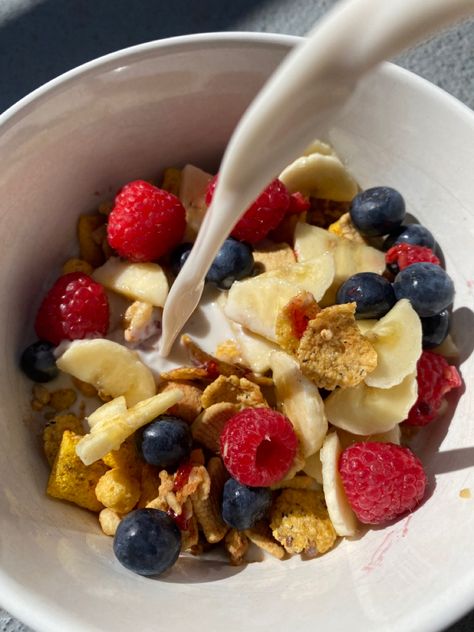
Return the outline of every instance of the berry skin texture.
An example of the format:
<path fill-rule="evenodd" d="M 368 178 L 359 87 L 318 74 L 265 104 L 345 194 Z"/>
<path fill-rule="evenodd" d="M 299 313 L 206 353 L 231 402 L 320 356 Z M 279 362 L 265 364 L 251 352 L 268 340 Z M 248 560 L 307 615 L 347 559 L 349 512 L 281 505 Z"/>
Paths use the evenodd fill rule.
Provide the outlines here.
<path fill-rule="evenodd" d="M 48 341 L 39 340 L 27 347 L 23 352 L 20 359 L 20 367 L 27 377 L 36 382 L 44 383 L 53 380 L 59 373 L 54 355 L 54 345 Z"/>
<path fill-rule="evenodd" d="M 392 443 L 370 442 L 360 442 L 350 446 L 343 451 L 339 460 L 339 471 L 347 498 L 355 514 L 363 524 L 381 524 L 390 521 L 407 512 L 413 511 L 423 498 L 427 482 L 421 461 L 409 449 Z"/>
<path fill-rule="evenodd" d="M 109 216 L 107 231 L 108 243 L 123 257 L 133 262 L 147 262 L 156 260 L 168 253 L 182 241 L 186 225 L 185 209 L 177 197 L 142 180 L 136 180 L 125 185 L 115 198 L 115 204 Z"/>
<path fill-rule="evenodd" d="M 448 335 L 450 326 L 450 316 L 449 311 L 446 309 L 439 313 L 430 317 L 421 318 L 422 332 L 423 335 L 422 340 L 422 345 L 424 349 L 427 349 L 435 347 L 441 344 Z"/>
<path fill-rule="evenodd" d="M 435 420 L 440 411 L 444 396 L 451 390 L 460 387 L 462 382 L 456 367 L 449 365 L 444 357 L 438 354 L 428 351 L 423 351 L 417 364 L 417 373 L 418 395 L 417 400 L 411 409 L 405 423 L 411 426 L 424 426 Z"/>
<path fill-rule="evenodd" d="M 109 322 L 109 306 L 107 296 L 102 285 L 93 280 L 90 276 L 80 272 L 73 272 L 60 277 L 44 297 L 37 314 L 35 324 L 35 331 L 39 338 L 50 342 L 54 345 L 58 345 L 62 340 L 72 340 L 95 336 L 103 336 L 107 333 Z"/>
<path fill-rule="evenodd" d="M 290 196 L 284 184 L 276 178 L 267 187 L 246 211 L 242 217 L 233 228 L 231 236 L 240 241 L 244 241 L 251 244 L 259 242 L 266 237 L 269 232 L 277 227 L 287 212 L 290 207 Z M 210 206 L 217 181 L 217 175 L 209 184 L 206 196 L 206 203 Z"/>
<path fill-rule="evenodd" d="M 171 517 L 164 512 L 156 509 L 137 509 L 126 515 L 120 522 L 114 537 L 113 548 L 115 555 L 120 563 L 129 570 L 144 576 L 159 575 L 172 566 L 178 558 L 181 546 L 181 532 Z"/>
<path fill-rule="evenodd" d="M 427 262 L 440 265 L 440 261 L 430 248 L 407 243 L 399 243 L 390 248 L 386 253 L 385 258 L 388 270 L 396 275 L 399 271 L 404 269 L 414 263 Z"/>
<path fill-rule="evenodd" d="M 266 487 L 249 487 L 240 483 L 231 477 L 226 482 L 223 489 L 222 510 L 222 518 L 229 526 L 240 531 L 247 529 L 252 528 L 258 520 L 262 519 L 266 514 L 270 507 L 272 502 L 272 493 L 270 489 Z"/>
<path fill-rule="evenodd" d="M 368 189 L 356 195 L 352 201 L 350 209 L 350 215 L 352 222 L 359 232 L 366 236 L 379 236 L 387 234 L 399 226 L 405 217 L 405 203 L 403 198 L 399 192 L 392 188 L 383 186 Z"/>
<path fill-rule="evenodd" d="M 181 418 L 171 415 L 164 414 L 158 417 L 137 434 L 138 449 L 147 463 L 162 468 L 169 469 L 173 469 L 188 459 L 191 451 L 192 441 L 191 431 L 189 425 Z"/>
<path fill-rule="evenodd" d="M 298 446 L 298 440 L 291 423 L 283 414 L 270 409 L 249 407 L 239 412 L 228 420 L 222 431 L 220 438 L 220 451 L 225 466 L 233 478 L 244 485 L 255 487 L 267 487 L 281 480 L 289 470 L 295 457 Z"/>
<path fill-rule="evenodd" d="M 383 316 L 392 308 L 396 301 L 395 295 L 392 286 L 389 281 L 382 276 L 371 272 L 362 272 L 349 277 L 338 289 L 335 301 L 339 304 L 356 302 L 356 318 L 370 319 L 375 318 L 377 319 Z"/>
<path fill-rule="evenodd" d="M 234 281 L 242 279 L 251 275 L 254 265 L 252 250 L 247 244 L 228 237 L 224 242 L 218 252 L 206 276 L 206 281 L 214 284 L 221 289 L 229 289 Z"/>
<path fill-rule="evenodd" d="M 411 224 L 407 225 L 403 225 L 392 232 L 385 240 L 383 244 L 383 249 L 388 250 L 395 245 L 399 243 L 406 243 L 426 247 L 434 250 L 436 243 L 434 236 L 428 229 L 420 224 Z"/>
<path fill-rule="evenodd" d="M 429 317 L 439 313 L 445 309 L 453 302 L 455 289 L 453 281 L 441 267 L 432 263 L 414 263 L 398 273 L 393 283 L 393 287 L 397 300 L 404 298 L 409 299 L 413 308 L 420 317 Z"/>

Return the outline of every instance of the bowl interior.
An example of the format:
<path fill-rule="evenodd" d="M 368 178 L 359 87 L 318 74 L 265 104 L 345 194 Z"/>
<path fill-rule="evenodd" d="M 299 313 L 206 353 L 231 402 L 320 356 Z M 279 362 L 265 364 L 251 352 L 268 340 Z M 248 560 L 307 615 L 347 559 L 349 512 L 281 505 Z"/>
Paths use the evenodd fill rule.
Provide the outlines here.
<path fill-rule="evenodd" d="M 342 542 L 332 553 L 310 562 L 272 560 L 237 568 L 212 559 L 182 558 L 170 573 L 158 580 L 145 579 L 125 571 L 112 557 L 111 540 L 100 533 L 93 515 L 44 496 L 48 473 L 35 430 L 29 423 L 29 386 L 16 369 L 19 352 L 29 340 L 32 317 L 51 276 L 73 249 L 76 216 L 93 209 L 127 180 L 157 176 L 165 166 L 192 163 L 213 171 L 239 116 L 296 39 L 282 36 L 230 34 L 181 38 L 140 46 L 84 66 L 33 94 L 0 118 L 0 237 L 2 246 L 0 332 L 3 373 L 0 384 L 1 476 L 0 589 L 4 606 L 37 630 L 127 630 L 138 625 L 143 632 L 156 629 L 157 621 L 173 630 L 241 629 L 243 616 L 250 630 L 286 629 L 288 624 L 305 631 L 317 623 L 338 630 L 437 630 L 474 605 L 474 514 L 471 501 L 461 499 L 458 491 L 473 484 L 474 440 L 471 393 L 465 391 L 459 401 L 451 399 L 445 416 L 418 437 L 416 447 L 429 472 L 431 495 L 417 512 L 384 529 L 372 530 L 358 540 Z M 401 190 L 410 211 L 431 229 L 438 239 L 457 289 L 453 323 L 465 386 L 473 382 L 472 346 L 474 267 L 473 207 L 474 193 L 474 114 L 446 94 L 408 73 L 386 63 L 371 75 L 324 136 L 345 160 L 362 187 L 385 183 Z"/>

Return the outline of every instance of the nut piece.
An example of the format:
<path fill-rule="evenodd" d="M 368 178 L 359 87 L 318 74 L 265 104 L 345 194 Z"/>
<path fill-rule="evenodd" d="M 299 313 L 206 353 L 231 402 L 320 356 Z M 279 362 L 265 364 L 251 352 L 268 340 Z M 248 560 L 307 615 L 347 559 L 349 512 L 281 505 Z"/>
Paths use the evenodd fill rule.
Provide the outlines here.
<path fill-rule="evenodd" d="M 377 365 L 377 354 L 372 344 L 360 332 L 356 324 L 354 315 L 356 306 L 355 302 L 340 305 L 336 305 L 323 309 L 309 324 L 301 339 L 297 352 L 297 358 L 300 364 L 302 372 L 320 388 L 332 390 L 338 386 L 343 387 L 355 386 L 363 381 L 367 374 L 374 370 Z"/>
<path fill-rule="evenodd" d="M 196 419 L 192 425 L 191 430 L 194 439 L 216 454 L 220 452 L 220 435 L 225 424 L 239 409 L 237 405 L 226 402 L 221 402 L 212 405 L 204 410 Z"/>
<path fill-rule="evenodd" d="M 81 437 L 66 429 L 62 436 L 62 440 L 48 481 L 47 492 L 50 496 L 71 502 L 95 512 L 101 511 L 104 506 L 96 499 L 95 488 L 99 480 L 107 470 L 107 466 L 100 460 L 86 467 L 76 454 L 76 447 Z"/>
<path fill-rule="evenodd" d="M 99 514 L 99 522 L 101 527 L 104 534 L 110 536 L 114 536 L 122 517 L 113 510 L 108 508 L 104 508 Z"/>
<path fill-rule="evenodd" d="M 157 391 L 161 393 L 171 389 L 179 388 L 183 394 L 183 398 L 175 405 L 168 409 L 167 413 L 178 416 L 187 422 L 192 423 L 202 410 L 201 398 L 202 394 L 202 390 L 193 384 L 188 382 L 176 382 L 170 381 L 161 386 Z"/>
<path fill-rule="evenodd" d="M 214 404 L 224 402 L 235 404 L 240 408 L 251 407 L 268 407 L 268 404 L 263 396 L 259 386 L 245 378 L 240 378 L 236 375 L 232 375 L 228 377 L 221 375 L 205 389 L 202 395 L 201 400 L 203 408 L 208 408 Z"/>
<path fill-rule="evenodd" d="M 328 514 L 324 501 L 324 496 L 322 492 L 308 490 L 284 489 L 272 507 L 270 525 L 274 538 L 282 544 L 286 551 L 291 554 L 302 553 L 310 557 L 324 553 L 333 547 L 337 536 Z"/>
<path fill-rule="evenodd" d="M 191 497 L 194 513 L 203 532 L 207 541 L 211 543 L 215 543 L 221 541 L 225 536 L 229 528 L 224 522 L 221 515 L 221 503 L 224 484 L 228 478 L 228 474 L 220 458 L 218 457 L 212 457 L 209 461 L 207 468 L 210 480 L 210 490 L 208 496 L 204 497 L 194 493 Z"/>
<path fill-rule="evenodd" d="M 96 497 L 100 503 L 118 513 L 123 514 L 130 512 L 137 503 L 140 497 L 140 486 L 138 481 L 134 478 L 125 470 L 117 467 L 106 472 L 99 480 L 95 489 Z"/>
<path fill-rule="evenodd" d="M 225 537 L 225 543 L 224 541 L 225 548 L 229 555 L 231 565 L 236 566 L 243 564 L 245 556 L 249 546 L 249 542 L 247 537 L 245 534 L 234 529 L 231 529 Z"/>
<path fill-rule="evenodd" d="M 296 354 L 302 336 L 307 327 L 310 320 L 314 319 L 321 310 L 311 293 L 305 291 L 299 293 L 288 302 L 277 316 L 276 325 L 276 334 L 277 342 L 281 348 L 291 354 Z"/>
<path fill-rule="evenodd" d="M 48 463 L 52 467 L 60 447 L 64 431 L 68 430 L 72 432 L 77 436 L 80 436 L 84 434 L 83 424 L 77 416 L 73 414 L 66 414 L 57 416 L 49 423 L 45 427 L 43 433 L 43 444 L 44 450 Z"/>
<path fill-rule="evenodd" d="M 254 248 L 253 255 L 257 272 L 265 272 L 276 269 L 289 264 L 294 264 L 296 261 L 294 251 L 288 243 L 276 243 L 268 241 L 259 242 L 258 248 Z"/>

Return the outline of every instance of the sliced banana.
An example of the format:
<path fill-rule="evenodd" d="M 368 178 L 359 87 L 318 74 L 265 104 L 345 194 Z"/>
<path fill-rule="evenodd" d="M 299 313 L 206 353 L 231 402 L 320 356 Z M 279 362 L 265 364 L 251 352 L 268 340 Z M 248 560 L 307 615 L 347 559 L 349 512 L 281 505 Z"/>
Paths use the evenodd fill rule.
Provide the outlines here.
<path fill-rule="evenodd" d="M 120 396 L 104 404 L 97 409 L 86 418 L 90 429 L 91 429 L 97 424 L 108 418 L 123 415 L 127 410 L 127 406 L 125 398 L 126 397 Z"/>
<path fill-rule="evenodd" d="M 285 415 L 289 418 L 299 439 L 303 457 L 310 456 L 319 450 L 327 433 L 328 425 L 324 409 L 324 404 L 317 387 L 303 375 L 297 362 L 286 353 L 280 351 L 270 354 L 270 364 L 273 374 L 277 401 Z"/>
<path fill-rule="evenodd" d="M 369 435 L 356 435 L 339 428 L 337 432 L 342 448 L 343 449 L 354 443 L 365 441 L 370 441 L 386 443 L 394 443 L 399 445 L 401 442 L 401 432 L 400 425 L 398 424 L 393 428 L 386 432 Z"/>
<path fill-rule="evenodd" d="M 335 274 L 332 284 L 323 300 L 323 305 L 334 304 L 336 292 L 340 285 L 352 275 L 359 272 L 374 272 L 380 274 L 385 270 L 385 257 L 384 253 L 368 245 L 353 242 L 338 236 L 324 229 L 301 222 L 296 225 L 294 239 L 294 248 L 298 261 L 303 262 L 329 252 L 334 256 Z"/>
<path fill-rule="evenodd" d="M 283 170 L 279 177 L 291 193 L 300 191 L 303 195 L 339 201 L 351 201 L 358 191 L 357 183 L 348 172 L 341 161 L 334 153 L 328 145 L 315 141 L 306 151 L 304 156 L 297 159 Z"/>
<path fill-rule="evenodd" d="M 332 425 L 358 435 L 371 435 L 389 431 L 397 424 L 406 419 L 409 411 L 417 399 L 417 388 L 416 373 L 412 373 L 396 386 L 386 389 L 370 387 L 363 383 L 351 388 L 339 389 L 333 392 L 325 401 L 325 409 L 328 420 Z"/>
<path fill-rule="evenodd" d="M 208 185 L 213 176 L 191 164 L 186 164 L 181 173 L 180 187 L 178 196 L 184 207 L 186 212 L 186 231 L 185 240 L 194 240 L 200 227 L 207 210 L 205 199 Z"/>
<path fill-rule="evenodd" d="M 318 484 L 322 485 L 323 481 L 322 474 L 322 465 L 320 457 L 320 450 L 314 454 L 308 457 L 303 468 L 303 472 L 315 479 Z"/>
<path fill-rule="evenodd" d="M 150 369 L 141 362 L 136 353 L 117 343 L 106 339 L 100 339 L 78 340 L 71 343 L 57 361 L 57 365 L 59 369 L 83 381 L 93 385 L 100 393 L 113 397 L 124 396 L 129 407 L 156 394 L 155 381 Z"/>
<path fill-rule="evenodd" d="M 364 334 L 372 343 L 377 353 L 377 367 L 365 379 L 365 383 L 369 386 L 380 388 L 389 388 L 398 384 L 409 374 L 415 372 L 417 363 L 422 351 L 422 332 L 421 321 L 408 299 L 400 299 L 393 308 Z"/>
<path fill-rule="evenodd" d="M 340 536 L 352 536 L 357 532 L 358 526 L 358 521 L 347 499 L 339 473 L 338 466 L 339 457 L 342 450 L 339 439 L 336 432 L 332 432 L 327 435 L 320 452 L 320 457 L 322 465 L 322 469 L 323 489 L 329 516 L 336 532 Z"/>
<path fill-rule="evenodd" d="M 110 257 L 105 264 L 95 270 L 93 274 L 94 279 L 106 288 L 135 301 L 145 302 L 157 307 L 163 307 L 169 291 L 169 285 L 165 274 L 161 266 L 155 263 L 134 263 L 123 261 L 116 257 Z"/>
<path fill-rule="evenodd" d="M 237 345 L 240 351 L 244 364 L 250 368 L 254 373 L 263 374 L 270 370 L 270 356 L 273 351 L 278 351 L 279 347 L 265 339 L 251 332 L 236 322 L 231 322 L 231 328 L 234 333 Z"/>
<path fill-rule="evenodd" d="M 95 422 L 91 428 L 90 433 L 81 438 L 76 447 L 76 453 L 86 466 L 107 455 L 111 450 L 117 450 L 123 442 L 137 430 L 151 421 L 156 417 L 181 400 L 184 393 L 179 389 L 171 389 L 140 402 L 123 413 L 109 415 L 112 409 L 107 403 L 95 412 Z"/>
<path fill-rule="evenodd" d="M 304 262 L 291 264 L 233 284 L 228 294 L 227 301 L 224 307 L 224 312 L 227 317 L 254 332 L 273 342 L 277 342 L 276 333 L 276 320 L 279 313 L 286 304 L 303 289 L 312 293 L 316 301 L 319 301 L 331 284 L 334 276 L 334 265 L 332 257 L 328 252 L 320 256 Z"/>

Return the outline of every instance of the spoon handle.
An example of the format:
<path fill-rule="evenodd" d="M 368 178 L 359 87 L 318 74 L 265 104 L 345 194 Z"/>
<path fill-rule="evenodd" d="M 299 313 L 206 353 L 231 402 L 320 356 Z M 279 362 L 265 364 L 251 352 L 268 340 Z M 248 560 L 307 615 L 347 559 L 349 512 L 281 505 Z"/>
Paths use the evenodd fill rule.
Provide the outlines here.
<path fill-rule="evenodd" d="M 212 203 L 206 215 L 191 253 L 171 288 L 164 310 L 160 355 L 167 356 L 176 337 L 196 307 L 202 294 L 205 276 L 221 245 L 245 210 L 275 176 L 302 152 L 315 135 L 326 127 L 352 94 L 360 78 L 382 60 L 399 52 L 447 23 L 474 12 L 474 0 L 346 0 L 336 5 L 310 32 L 305 40 L 292 51 L 271 77 L 241 119 L 228 145 L 222 161 Z"/>

